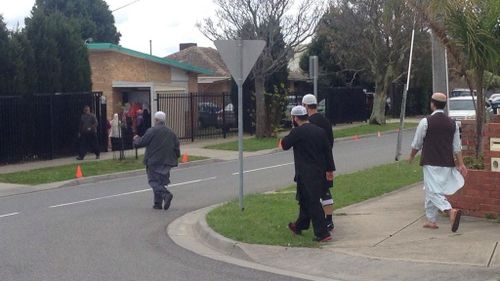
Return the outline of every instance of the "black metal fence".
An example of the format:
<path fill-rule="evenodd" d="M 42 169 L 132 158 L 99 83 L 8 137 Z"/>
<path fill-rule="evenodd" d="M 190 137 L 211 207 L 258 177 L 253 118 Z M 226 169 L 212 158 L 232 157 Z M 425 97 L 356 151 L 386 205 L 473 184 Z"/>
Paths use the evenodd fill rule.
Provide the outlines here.
<path fill-rule="evenodd" d="M 366 121 L 369 117 L 373 102 L 373 95 L 367 94 L 360 88 L 352 87 L 334 87 L 336 88 L 322 89 L 320 92 L 318 99 L 318 112 L 323 113 L 333 124 L 344 123 L 349 123 L 357 121 Z M 307 93 L 294 93 L 288 97 L 288 112 L 295 105 L 301 105 L 302 97 Z"/>
<path fill-rule="evenodd" d="M 102 151 L 107 151 L 107 133 L 106 106 L 101 101 L 102 92 L 85 93 L 34 94 L 29 96 L 0 96 L 0 164 L 14 163 L 23 161 L 52 159 L 58 157 L 76 155 L 78 142 L 77 136 L 80 117 L 84 106 L 89 105 L 99 121 L 98 131 L 99 143 Z"/>
<path fill-rule="evenodd" d="M 229 93 L 184 93 L 156 92 L 157 96 L 157 109 L 166 113 L 167 117 L 167 126 L 173 130 L 181 140 L 191 140 L 214 137 L 225 137 L 228 135 L 236 133 L 238 128 L 236 109 L 231 101 Z"/>

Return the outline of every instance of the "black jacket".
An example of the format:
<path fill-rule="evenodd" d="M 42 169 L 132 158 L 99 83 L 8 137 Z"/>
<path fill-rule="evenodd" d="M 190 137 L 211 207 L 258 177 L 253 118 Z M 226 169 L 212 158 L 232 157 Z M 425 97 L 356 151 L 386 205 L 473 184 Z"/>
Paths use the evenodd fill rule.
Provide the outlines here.
<path fill-rule="evenodd" d="M 290 133 L 282 139 L 282 146 L 285 151 L 293 147 L 295 166 L 295 179 L 300 179 L 305 182 L 314 183 L 315 186 L 328 188 L 328 183 L 326 179 L 326 171 L 335 171 L 335 166 L 331 148 L 324 130 L 313 124 L 309 123 L 306 123 L 301 126 L 292 129 Z"/>
<path fill-rule="evenodd" d="M 180 156 L 179 142 L 177 137 L 174 132 L 164 125 L 159 124 L 149 128 L 143 136 L 138 138 L 134 142 L 135 147 L 146 147 L 146 150 L 144 158 L 144 164 L 147 166 L 160 166 L 165 165 L 173 167 L 178 166 L 178 159 Z"/>
<path fill-rule="evenodd" d="M 314 115 L 309 116 L 309 122 L 315 125 L 316 125 L 324 130 L 327 136 L 330 146 L 331 147 L 333 147 L 334 141 L 332 126 L 328 119 L 326 117 L 319 113 L 312 114 Z"/>

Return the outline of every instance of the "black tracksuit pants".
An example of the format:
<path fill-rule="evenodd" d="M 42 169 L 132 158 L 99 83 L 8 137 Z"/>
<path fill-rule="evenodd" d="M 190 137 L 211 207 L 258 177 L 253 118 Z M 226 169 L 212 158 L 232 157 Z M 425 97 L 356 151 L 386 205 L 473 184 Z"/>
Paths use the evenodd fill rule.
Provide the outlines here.
<path fill-rule="evenodd" d="M 296 221 L 296 226 L 297 230 L 303 230 L 308 229 L 311 221 L 312 221 L 313 228 L 315 236 L 319 238 L 323 238 L 329 235 L 326 225 L 325 219 L 325 215 L 322 206 L 320 202 L 320 198 L 321 192 L 317 191 L 302 183 L 301 179 L 298 179 L 297 184 L 297 198 L 300 206 L 299 215 Z"/>

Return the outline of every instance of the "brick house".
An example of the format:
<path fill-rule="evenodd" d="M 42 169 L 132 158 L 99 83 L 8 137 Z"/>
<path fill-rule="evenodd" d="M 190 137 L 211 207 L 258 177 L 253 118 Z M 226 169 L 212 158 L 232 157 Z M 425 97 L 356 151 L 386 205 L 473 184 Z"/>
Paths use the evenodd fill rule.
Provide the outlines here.
<path fill-rule="evenodd" d="M 172 59 L 202 68 L 214 70 L 212 74 L 208 74 L 204 73 L 199 75 L 197 79 L 199 93 L 229 93 L 231 90 L 231 75 L 217 50 L 209 47 L 198 47 L 196 43 L 182 43 L 179 47 L 179 51 L 166 57 L 166 59 Z"/>
<path fill-rule="evenodd" d="M 106 99 L 108 120 L 112 118 L 113 113 L 121 112 L 125 103 L 136 103 L 147 108 L 152 112 L 156 112 L 156 96 L 158 92 L 174 93 L 178 94 L 185 93 L 198 92 L 198 74 L 210 75 L 213 71 L 167 58 L 161 58 L 129 49 L 110 43 L 91 43 L 87 45 L 89 56 L 89 60 L 91 68 L 92 90 L 102 92 Z"/>

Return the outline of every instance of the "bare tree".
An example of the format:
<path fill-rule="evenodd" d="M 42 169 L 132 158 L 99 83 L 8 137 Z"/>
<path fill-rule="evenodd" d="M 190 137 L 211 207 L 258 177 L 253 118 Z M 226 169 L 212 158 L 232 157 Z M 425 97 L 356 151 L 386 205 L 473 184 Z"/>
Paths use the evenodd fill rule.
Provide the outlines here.
<path fill-rule="evenodd" d="M 267 137 L 272 135 L 272 129 L 266 115 L 265 90 L 265 77 L 272 74 L 282 68 L 293 56 L 294 52 L 302 51 L 301 44 L 312 35 L 315 27 L 322 14 L 322 1 L 316 0 L 304 0 L 295 6 L 292 0 L 214 0 L 218 7 L 215 19 L 208 18 L 198 25 L 202 33 L 211 40 L 237 39 L 252 40 L 265 40 L 267 43 L 261 56 L 253 68 L 252 77 L 255 82 L 256 112 L 256 137 Z M 284 45 L 277 48 L 277 44 Z M 275 38 L 280 38 L 279 42 Z"/>

